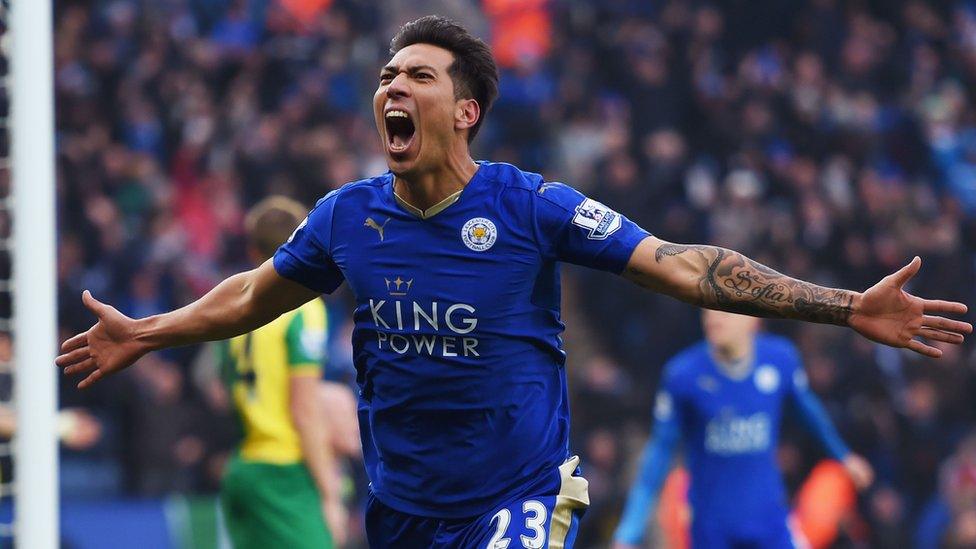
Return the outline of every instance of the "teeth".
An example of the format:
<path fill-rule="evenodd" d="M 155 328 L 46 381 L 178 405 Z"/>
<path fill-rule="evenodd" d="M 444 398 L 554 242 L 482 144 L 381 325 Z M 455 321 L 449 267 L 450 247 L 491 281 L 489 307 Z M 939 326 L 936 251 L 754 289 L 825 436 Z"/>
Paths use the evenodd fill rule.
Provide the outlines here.
<path fill-rule="evenodd" d="M 405 118 L 409 118 L 409 115 L 405 111 L 397 110 L 392 110 L 387 112 L 385 116 L 388 118 L 396 117 Z"/>

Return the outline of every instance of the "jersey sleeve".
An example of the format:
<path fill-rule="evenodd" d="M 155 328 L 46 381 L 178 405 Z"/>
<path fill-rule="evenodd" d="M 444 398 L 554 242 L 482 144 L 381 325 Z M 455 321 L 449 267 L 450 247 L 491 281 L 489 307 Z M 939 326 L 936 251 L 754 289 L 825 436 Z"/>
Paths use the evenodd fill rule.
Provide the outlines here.
<path fill-rule="evenodd" d="M 829 455 L 835 459 L 842 460 L 851 452 L 840 436 L 819 399 L 809 387 L 807 377 L 798 352 L 791 344 L 785 351 L 785 371 L 788 375 L 788 386 L 790 393 L 790 399 L 800 419 L 809 432 L 821 443 Z"/>
<path fill-rule="evenodd" d="M 321 302 L 316 300 L 298 310 L 289 323 L 285 333 L 288 369 L 291 375 L 321 375 L 325 358 L 326 328 L 325 309 Z"/>
<path fill-rule="evenodd" d="M 660 492 L 669 472 L 675 451 L 681 437 L 680 418 L 680 411 L 675 400 L 676 395 L 680 394 L 673 376 L 667 376 L 663 385 L 656 396 L 654 410 L 654 425 L 651 436 L 642 453 L 637 477 L 629 493 L 614 539 L 618 542 L 635 545 L 640 544 L 644 539 L 649 514 L 656 508 Z"/>
<path fill-rule="evenodd" d="M 650 234 L 619 213 L 562 183 L 544 183 L 537 190 L 535 199 L 537 231 L 544 255 L 558 260 L 616 273 L 622 273 L 636 246 Z"/>
<path fill-rule="evenodd" d="M 281 246 L 273 257 L 274 267 L 279 275 L 321 293 L 331 293 L 344 281 L 343 274 L 332 258 L 331 247 L 332 227 L 334 211 L 338 190 L 328 194 L 318 202 L 308 216 L 299 226 L 286 243 Z"/>

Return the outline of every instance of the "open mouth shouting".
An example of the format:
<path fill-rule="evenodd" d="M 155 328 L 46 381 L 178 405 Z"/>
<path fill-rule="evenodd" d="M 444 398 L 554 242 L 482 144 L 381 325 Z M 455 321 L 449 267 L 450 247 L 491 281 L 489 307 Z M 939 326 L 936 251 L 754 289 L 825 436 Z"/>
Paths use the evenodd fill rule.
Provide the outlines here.
<path fill-rule="evenodd" d="M 403 157 L 409 152 L 413 144 L 416 133 L 415 125 L 409 113 L 402 109 L 392 107 L 385 109 L 384 118 L 386 129 L 387 147 L 391 155 L 395 157 Z"/>

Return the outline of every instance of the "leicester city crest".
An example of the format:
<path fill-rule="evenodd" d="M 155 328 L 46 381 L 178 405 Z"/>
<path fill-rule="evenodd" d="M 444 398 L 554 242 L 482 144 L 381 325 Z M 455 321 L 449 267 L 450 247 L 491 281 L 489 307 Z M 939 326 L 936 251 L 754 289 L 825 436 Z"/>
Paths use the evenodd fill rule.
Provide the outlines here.
<path fill-rule="evenodd" d="M 776 391 L 780 383 L 780 375 L 778 370 L 773 366 L 768 364 L 764 364 L 757 369 L 754 377 L 755 385 L 761 392 L 770 394 Z"/>
<path fill-rule="evenodd" d="M 461 230 L 461 237 L 464 244 L 471 250 L 481 252 L 485 251 L 492 247 L 497 238 L 497 230 L 495 225 L 491 220 L 480 217 L 476 217 L 471 219 L 464 224 Z"/>

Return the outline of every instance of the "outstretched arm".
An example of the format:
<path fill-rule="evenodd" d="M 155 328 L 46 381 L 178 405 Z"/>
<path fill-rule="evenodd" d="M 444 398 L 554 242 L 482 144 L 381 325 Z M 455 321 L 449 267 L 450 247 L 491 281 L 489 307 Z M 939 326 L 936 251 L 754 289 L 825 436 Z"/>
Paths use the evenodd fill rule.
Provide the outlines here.
<path fill-rule="evenodd" d="M 737 252 L 715 246 L 674 244 L 649 236 L 637 246 L 624 272 L 624 276 L 644 287 L 664 293 L 698 306 L 757 316 L 796 319 L 851 327 L 869 339 L 895 347 L 904 347 L 930 357 L 941 357 L 941 350 L 914 339 L 920 336 L 929 340 L 957 344 L 963 342 L 963 335 L 973 332 L 969 323 L 932 315 L 932 313 L 965 314 L 967 305 L 955 302 L 921 299 L 904 291 L 903 287 L 919 269 L 921 262 L 917 257 L 909 264 L 862 293 L 847 290 L 827 288 L 786 276 Z"/>
<path fill-rule="evenodd" d="M 79 388 L 85 388 L 106 376 L 129 366 L 148 352 L 169 347 L 229 338 L 251 331 L 316 297 L 318 293 L 278 275 L 270 259 L 256 269 L 235 275 L 225 280 L 198 300 L 178 310 L 138 320 L 127 317 L 114 308 L 97 300 L 87 291 L 83 294 L 83 303 L 97 316 L 97 322 L 90 329 L 67 340 L 61 346 L 61 354 L 55 361 L 68 374 L 89 373 L 79 384 Z"/>

